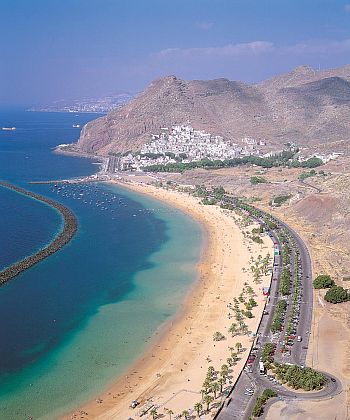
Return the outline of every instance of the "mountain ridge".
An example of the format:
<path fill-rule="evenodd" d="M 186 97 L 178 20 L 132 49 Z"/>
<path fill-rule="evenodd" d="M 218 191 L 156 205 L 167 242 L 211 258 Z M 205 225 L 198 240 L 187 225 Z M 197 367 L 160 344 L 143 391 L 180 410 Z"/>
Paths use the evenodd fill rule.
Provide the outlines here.
<path fill-rule="evenodd" d="M 186 81 L 172 75 L 154 80 L 147 88 L 124 106 L 88 123 L 83 129 L 74 150 L 86 153 L 102 155 L 113 153 L 139 150 L 143 144 L 149 141 L 152 134 L 158 134 L 161 127 L 170 127 L 177 124 L 189 123 L 196 129 L 201 129 L 216 135 L 221 135 L 225 140 L 239 142 L 242 138 L 247 136 L 259 139 L 265 139 L 273 150 L 288 142 L 293 142 L 305 147 L 310 147 L 319 143 L 326 144 L 330 141 L 340 141 L 349 140 L 350 124 L 347 117 L 350 113 L 350 65 L 335 69 L 317 71 L 308 66 L 301 66 L 288 73 L 282 74 L 257 84 L 251 84 L 222 78 L 211 80 L 198 80 Z"/>

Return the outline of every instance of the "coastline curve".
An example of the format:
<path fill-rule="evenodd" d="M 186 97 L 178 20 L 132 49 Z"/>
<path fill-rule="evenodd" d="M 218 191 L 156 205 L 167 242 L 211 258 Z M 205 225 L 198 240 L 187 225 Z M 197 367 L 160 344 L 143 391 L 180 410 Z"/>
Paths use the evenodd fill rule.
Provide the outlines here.
<path fill-rule="evenodd" d="M 0 186 L 14 191 L 18 193 L 44 203 L 57 210 L 63 218 L 63 227 L 61 230 L 48 245 L 41 249 L 37 252 L 14 263 L 0 272 L 0 287 L 21 273 L 58 251 L 69 242 L 74 236 L 77 230 L 78 225 L 76 217 L 72 211 L 63 205 L 55 201 L 40 195 L 16 186 L 4 181 L 0 181 Z"/>

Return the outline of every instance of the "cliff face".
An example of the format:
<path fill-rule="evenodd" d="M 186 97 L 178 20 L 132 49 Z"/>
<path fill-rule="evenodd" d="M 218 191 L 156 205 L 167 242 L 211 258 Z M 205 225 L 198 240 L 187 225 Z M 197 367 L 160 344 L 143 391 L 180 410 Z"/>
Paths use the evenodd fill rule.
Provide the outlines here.
<path fill-rule="evenodd" d="M 150 140 L 150 135 L 159 133 L 160 128 L 189 122 L 195 129 L 202 129 L 217 135 L 222 135 L 225 139 L 239 141 L 243 137 L 265 138 L 270 144 L 278 146 L 290 141 L 307 146 L 330 141 L 341 141 L 349 138 L 350 128 L 350 65 L 339 69 L 318 72 L 306 67 L 300 67 L 289 73 L 281 75 L 260 84 L 250 85 L 225 79 L 205 81 L 186 81 L 170 76 L 154 81 L 146 90 L 123 107 L 87 124 L 83 129 L 76 148 L 84 152 L 102 155 L 106 155 L 110 152 L 124 152 L 128 150 L 139 150 L 142 145 Z"/>

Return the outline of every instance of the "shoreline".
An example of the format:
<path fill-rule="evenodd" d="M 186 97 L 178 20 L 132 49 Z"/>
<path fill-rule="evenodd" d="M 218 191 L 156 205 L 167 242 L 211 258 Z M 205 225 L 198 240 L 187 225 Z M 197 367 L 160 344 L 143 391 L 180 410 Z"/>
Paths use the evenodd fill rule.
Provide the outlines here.
<path fill-rule="evenodd" d="M 176 314 L 156 331 L 146 351 L 110 386 L 97 399 L 89 401 L 80 408 L 64 418 L 91 418 L 110 419 L 127 418 L 136 414 L 129 406 L 131 401 L 137 399 L 141 404 L 145 403 L 151 398 L 154 405 L 171 407 L 174 411 L 179 404 L 178 398 L 184 409 L 196 402 L 200 401 L 200 385 L 204 379 L 207 365 L 205 357 L 213 353 L 212 357 L 216 364 L 226 362 L 228 341 L 234 343 L 237 339 L 228 338 L 226 342 L 212 342 L 212 334 L 225 323 L 229 325 L 232 321 L 225 321 L 227 309 L 226 295 L 235 288 L 237 298 L 247 276 L 242 274 L 242 269 L 252 253 L 240 249 L 239 239 L 244 242 L 243 235 L 231 216 L 221 209 L 199 204 L 197 199 L 181 193 L 159 189 L 148 185 L 111 181 L 111 183 L 138 193 L 150 196 L 154 199 L 162 201 L 186 213 L 200 223 L 205 233 L 205 238 L 198 267 L 197 279 L 188 292 Z M 259 302 L 255 317 L 248 321 L 251 330 L 255 331 L 261 317 L 264 302 L 259 296 Z M 238 376 L 245 363 L 245 354 L 233 369 L 232 382 Z M 251 344 L 251 338 L 240 336 L 239 340 L 248 349 Z M 234 253 L 241 257 L 238 266 L 231 262 Z M 227 248 L 221 248 L 220 240 L 224 241 Z M 210 296 L 220 292 L 221 298 Z M 232 254 L 231 244 L 237 247 Z M 210 333 L 200 330 L 210 328 Z M 258 246 L 253 244 L 254 250 L 258 251 Z M 198 323 L 204 327 L 198 330 Z M 272 242 L 270 246 L 269 253 L 272 249 Z"/>
<path fill-rule="evenodd" d="M 3 285 L 36 264 L 55 253 L 72 240 L 77 230 L 78 225 L 77 220 L 73 212 L 63 205 L 53 200 L 3 181 L 0 181 L 0 186 L 16 192 L 16 193 L 24 195 L 43 203 L 49 206 L 59 212 L 63 219 L 63 227 L 46 246 L 35 253 L 20 260 L 0 271 L 0 286 Z"/>

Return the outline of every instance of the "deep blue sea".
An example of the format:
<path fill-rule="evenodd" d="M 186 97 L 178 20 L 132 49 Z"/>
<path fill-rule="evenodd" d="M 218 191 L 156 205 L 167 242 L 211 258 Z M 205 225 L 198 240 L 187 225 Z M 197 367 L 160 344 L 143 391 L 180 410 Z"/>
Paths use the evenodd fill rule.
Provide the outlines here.
<path fill-rule="evenodd" d="M 16 126 L 16 131 L 0 131 L 0 178 L 59 201 L 71 209 L 77 215 L 79 226 L 78 233 L 70 243 L 57 253 L 23 273 L 0 289 L 0 419 L 54 419 L 101 392 L 145 350 L 153 334 L 175 313 L 186 293 L 196 280 L 196 268 L 202 245 L 202 231 L 199 225 L 186 215 L 153 199 L 107 184 L 68 185 L 57 188 L 51 185 L 27 184 L 31 181 L 67 178 L 90 174 L 98 170 L 98 165 L 91 160 L 53 154 L 52 150 L 56 145 L 77 140 L 80 131 L 72 124 L 83 124 L 99 115 L 62 113 L 40 113 L 9 110 L 0 112 L 0 126 Z M 62 225 L 61 217 L 56 211 L 44 204 L 0 187 L 0 269 L 38 250 L 53 238 Z"/>

